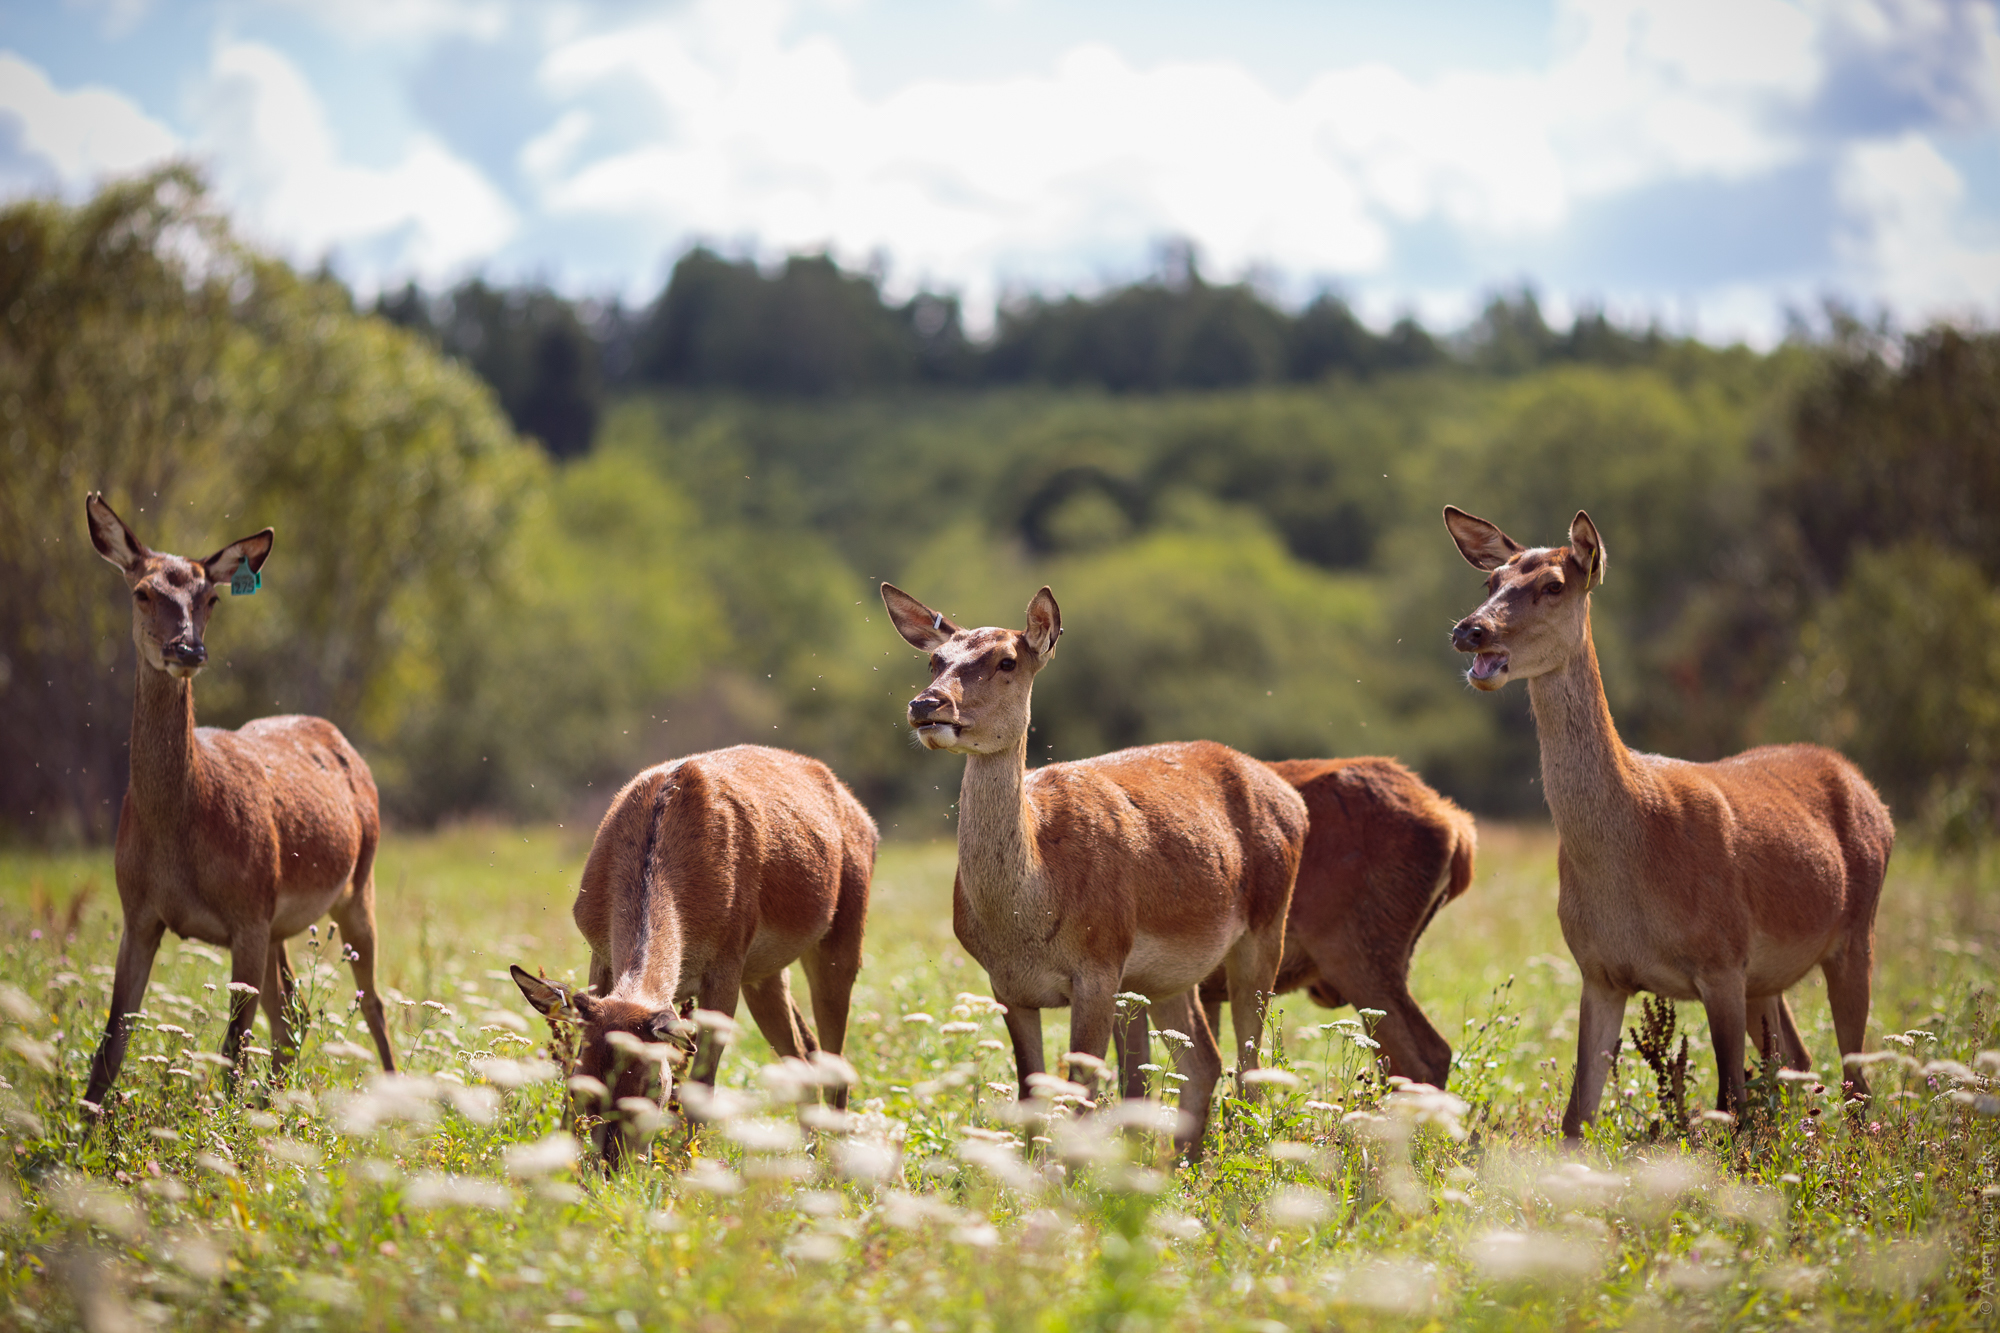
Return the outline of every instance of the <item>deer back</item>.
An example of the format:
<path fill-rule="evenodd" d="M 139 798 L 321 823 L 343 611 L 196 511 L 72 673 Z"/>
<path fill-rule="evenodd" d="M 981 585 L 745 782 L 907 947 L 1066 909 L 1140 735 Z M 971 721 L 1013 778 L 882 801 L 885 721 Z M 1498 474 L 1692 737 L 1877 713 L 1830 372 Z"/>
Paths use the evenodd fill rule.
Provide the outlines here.
<path fill-rule="evenodd" d="M 1304 803 L 1290 785 L 1255 760 L 1218 743 L 1202 741 L 1137 747 L 1090 759 L 1044 766 L 1029 773 L 1025 789 L 1035 814 L 1035 837 L 1046 880 L 1085 908 L 1133 920 L 1155 933 L 1193 932 L 1220 910 L 1239 913 L 1249 929 L 1262 929 L 1286 912 L 1308 826 Z"/>
<path fill-rule="evenodd" d="M 872 819 L 825 765 L 801 755 L 766 747 L 738 746 L 658 766 L 635 776 L 615 798 L 595 838 L 572 915 L 596 955 L 610 963 L 615 995 L 643 994 L 665 1006 L 676 1002 L 715 958 L 744 959 L 746 975 L 769 974 L 826 933 L 842 906 L 866 909 L 843 898 L 866 893 L 866 867 L 872 863 L 878 836 Z"/>

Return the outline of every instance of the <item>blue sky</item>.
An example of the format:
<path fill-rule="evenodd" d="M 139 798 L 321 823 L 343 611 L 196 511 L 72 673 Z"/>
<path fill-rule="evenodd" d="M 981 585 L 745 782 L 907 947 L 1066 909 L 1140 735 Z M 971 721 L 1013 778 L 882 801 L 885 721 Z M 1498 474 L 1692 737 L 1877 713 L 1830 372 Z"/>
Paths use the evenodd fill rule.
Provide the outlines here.
<path fill-rule="evenodd" d="M 1191 237 L 1214 278 L 1253 277 L 1288 302 L 1336 286 L 1378 323 L 1412 309 L 1440 327 L 1460 322 L 1496 287 L 1532 281 L 1559 316 L 1580 302 L 1721 339 L 1774 340 L 1787 312 L 1834 296 L 1905 319 L 2000 316 L 2000 18 L 1993 0 L 1550 0 L 1546 3 L 1114 0 L 785 0 L 528 4 L 499 0 L 353 0 L 347 3 L 0 2 L 0 194 L 85 194 L 97 180 L 179 154 L 202 161 L 246 236 L 303 264 L 328 260 L 363 293 L 413 277 L 435 285 L 474 272 L 643 301 L 655 293 L 674 255 L 697 240 L 762 258 L 817 248 L 882 270 L 893 293 L 925 285 L 961 292 L 976 327 L 1009 292 L 1090 289 L 1145 273 L 1161 239 Z"/>

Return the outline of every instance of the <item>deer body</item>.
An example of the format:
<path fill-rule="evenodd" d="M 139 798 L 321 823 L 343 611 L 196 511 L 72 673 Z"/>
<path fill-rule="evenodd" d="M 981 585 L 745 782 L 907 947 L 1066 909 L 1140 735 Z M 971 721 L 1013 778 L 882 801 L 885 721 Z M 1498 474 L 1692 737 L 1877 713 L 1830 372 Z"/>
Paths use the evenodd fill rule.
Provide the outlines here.
<path fill-rule="evenodd" d="M 166 931 L 229 949 L 232 981 L 254 989 L 235 992 L 223 1052 L 237 1056 L 260 995 L 272 1028 L 274 1059 L 282 1065 L 292 1044 L 286 1009 L 294 987 L 284 941 L 330 914 L 349 952 L 363 1012 L 385 1068 L 393 1068 L 393 1054 L 374 978 L 375 937 L 373 863 L 380 830 L 377 792 L 366 763 L 331 723 L 304 715 L 264 718 L 233 731 L 195 726 L 192 680 L 207 656 L 202 635 L 219 589 L 241 561 L 260 568 L 272 544 L 269 529 L 198 562 L 147 550 L 95 494 L 85 507 L 98 551 L 123 571 L 134 594 L 134 634 L 140 656 L 130 746 L 130 779 L 121 809 L 114 860 L 124 922 L 106 1032 L 93 1060 L 85 1101 L 98 1106 L 120 1069 L 127 1045 L 126 1016 L 139 1011 L 159 943 Z"/>
<path fill-rule="evenodd" d="M 1115 997 L 1123 990 L 1147 996 L 1153 1019 L 1190 1035 L 1180 1146 L 1198 1154 L 1222 1061 L 1195 991 L 1210 972 L 1222 968 L 1232 1002 L 1241 1069 L 1254 1068 L 1264 1006 L 1282 953 L 1285 916 L 1306 831 L 1305 804 L 1291 787 L 1258 762 L 1214 742 L 1156 745 L 1026 769 L 1030 685 L 1061 635 L 1059 610 L 1047 588 L 1030 605 L 1028 630 L 963 630 L 886 583 L 883 596 L 899 633 L 932 656 L 932 684 L 910 704 L 910 721 L 924 746 L 967 755 L 959 812 L 959 865 L 954 887 L 954 932 L 989 975 L 995 996 L 1006 1008 L 1023 1100 L 1031 1096 L 1030 1076 L 1044 1072 L 1040 1009 L 1071 1008 L 1070 1050 L 1102 1060 L 1116 1032 L 1128 1070 L 1144 1059 L 1145 1012 L 1119 1029 Z"/>
<path fill-rule="evenodd" d="M 1392 758 L 1282 760 L 1268 765 L 1304 796 L 1311 822 L 1288 916 L 1283 957 L 1273 989 L 1279 995 L 1305 987 L 1315 1003 L 1331 1008 L 1349 1004 L 1384 1012 L 1375 1032 L 1392 1073 L 1443 1088 L 1450 1072 L 1451 1046 L 1427 1019 L 1409 991 L 1408 973 L 1417 942 L 1442 906 L 1467 890 L 1473 871 L 1477 832 L 1472 817 Z M 1226 980 L 1219 971 L 1208 976 L 1200 993 L 1212 1028 L 1226 994 Z"/>
<path fill-rule="evenodd" d="M 640 772 L 616 796 L 596 833 L 572 914 L 591 951 L 589 991 L 570 992 L 513 968 L 515 980 L 531 1003 L 546 1015 L 566 1007 L 584 1023 L 576 1071 L 611 1082 L 616 1096 L 643 1095 L 646 1071 L 620 1067 L 609 1036 L 620 1031 L 647 1042 L 667 1040 L 686 1005 L 733 1015 L 740 997 L 777 1055 L 804 1058 L 819 1050 L 842 1052 L 852 987 L 858 974 L 878 831 L 868 813 L 823 763 L 788 751 L 745 745 L 688 757 Z M 723 1049 L 715 1031 L 701 1035 L 689 1077 L 711 1083 Z M 796 960 L 805 968 L 818 1032 L 792 1000 L 786 969 Z"/>
<path fill-rule="evenodd" d="M 1483 520 L 1447 508 L 1446 522 L 1469 562 L 1492 571 L 1487 602 L 1454 629 L 1454 643 L 1475 658 L 1469 678 L 1480 689 L 1497 689 L 1513 674 L 1525 675 L 1541 745 L 1544 789 L 1559 836 L 1559 922 L 1583 977 L 1576 1078 L 1564 1120 L 1564 1135 L 1574 1138 L 1596 1113 L 1630 994 L 1639 991 L 1703 1003 L 1718 1057 L 1720 1109 L 1735 1112 L 1743 1103 L 1746 1038 L 1795 1068 L 1809 1068 L 1808 1057 L 1783 993 L 1817 965 L 1824 974 L 1841 1054 L 1854 1055 L 1863 1045 L 1870 997 L 1874 917 L 1895 833 L 1887 809 L 1854 764 L 1832 751 L 1812 745 L 1765 746 L 1713 763 L 1695 763 L 1630 751 L 1613 725 L 1589 628 L 1588 591 L 1603 579 L 1603 545 L 1587 515 L 1578 513 L 1567 549 L 1528 551 Z M 1865 1096 L 1866 1082 L 1857 1068 L 1846 1079 Z"/>

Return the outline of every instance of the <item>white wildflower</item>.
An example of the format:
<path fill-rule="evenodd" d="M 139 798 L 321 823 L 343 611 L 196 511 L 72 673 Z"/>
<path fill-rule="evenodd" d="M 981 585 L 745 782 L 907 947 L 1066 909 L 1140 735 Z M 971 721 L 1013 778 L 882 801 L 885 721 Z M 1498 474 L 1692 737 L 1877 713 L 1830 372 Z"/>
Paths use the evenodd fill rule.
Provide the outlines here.
<path fill-rule="evenodd" d="M 494 1181 L 447 1173 L 426 1173 L 411 1178 L 404 1189 L 404 1201 L 410 1207 L 420 1209 L 455 1207 L 486 1209 L 504 1209 L 512 1205 L 514 1198 L 512 1191 Z"/>
<path fill-rule="evenodd" d="M 579 1159 L 580 1148 L 575 1138 L 566 1132 L 556 1131 L 534 1142 L 514 1144 L 503 1152 L 504 1167 L 510 1176 L 523 1179 L 532 1179 L 567 1170 Z"/>
<path fill-rule="evenodd" d="M 797 1124 L 791 1120 L 772 1117 L 734 1118 L 725 1125 L 723 1132 L 726 1137 L 750 1153 L 775 1153 L 791 1151 L 800 1146 L 801 1137 Z"/>
<path fill-rule="evenodd" d="M 1245 1071 L 1239 1076 L 1245 1085 L 1256 1087 L 1272 1086 L 1292 1090 L 1304 1086 L 1303 1080 L 1296 1074 L 1286 1069 L 1274 1067 L 1260 1067 Z"/>
<path fill-rule="evenodd" d="M 1273 1191 L 1267 1203 L 1266 1215 L 1272 1225 L 1285 1228 L 1308 1228 L 1324 1222 L 1332 1214 L 1332 1204 L 1326 1191 L 1295 1186 L 1283 1186 Z"/>

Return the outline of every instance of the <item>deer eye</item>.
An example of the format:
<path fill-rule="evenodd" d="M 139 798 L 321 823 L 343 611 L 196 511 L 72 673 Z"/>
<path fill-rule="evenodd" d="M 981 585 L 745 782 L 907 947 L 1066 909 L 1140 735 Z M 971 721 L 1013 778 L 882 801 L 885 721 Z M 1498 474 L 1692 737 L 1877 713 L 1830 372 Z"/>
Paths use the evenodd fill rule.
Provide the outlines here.
<path fill-rule="evenodd" d="M 211 594 L 207 600 L 207 604 L 211 609 L 219 600 L 219 593 L 217 594 Z"/>
<path fill-rule="evenodd" d="M 1564 585 L 1562 582 L 1554 582 L 1543 586 L 1542 591 L 1543 595 L 1548 596 L 1554 596 L 1558 595 L 1563 591 Z"/>
<path fill-rule="evenodd" d="M 944 668 L 944 663 L 941 656 L 933 655 L 930 659 L 930 669 L 933 675 L 940 673 Z"/>
<path fill-rule="evenodd" d="M 998 665 L 999 670 L 1003 672 L 1011 672 L 1015 670 L 1016 666 L 1016 660 L 1012 658 L 1001 659 Z"/>
<path fill-rule="evenodd" d="M 151 599 L 148 593 L 143 589 L 139 589 L 134 592 L 135 600 L 142 604 L 149 603 Z"/>

